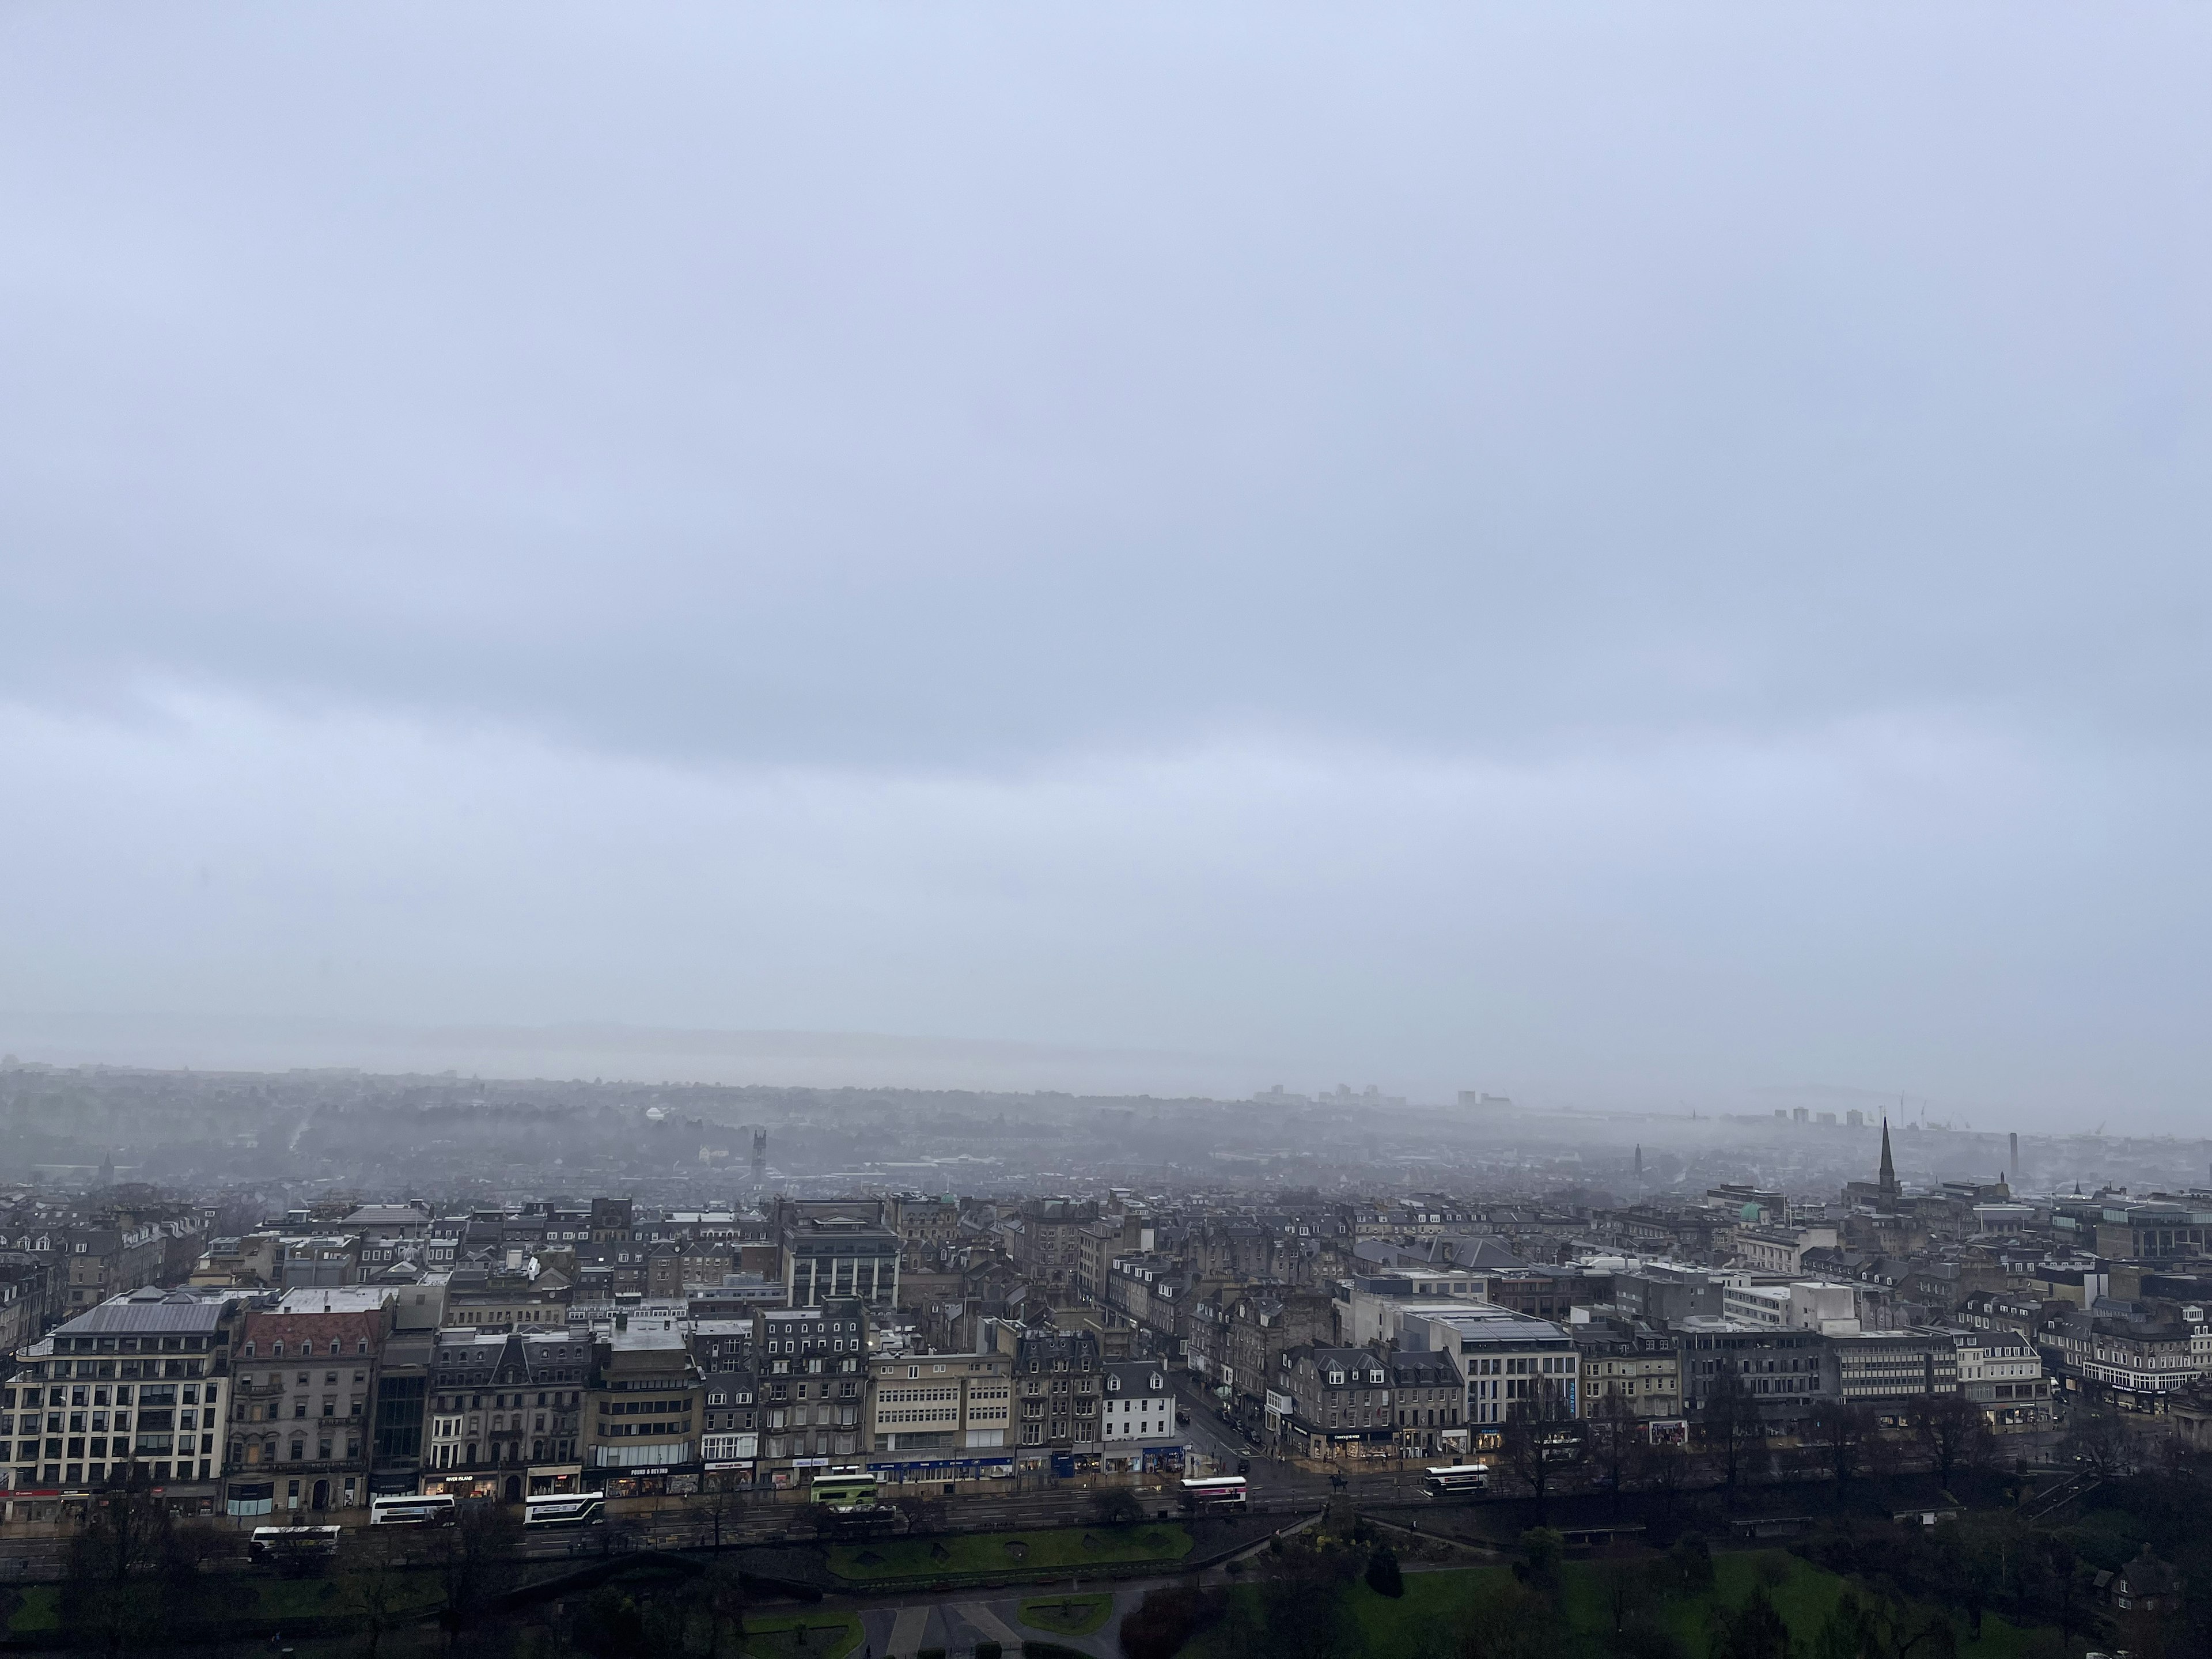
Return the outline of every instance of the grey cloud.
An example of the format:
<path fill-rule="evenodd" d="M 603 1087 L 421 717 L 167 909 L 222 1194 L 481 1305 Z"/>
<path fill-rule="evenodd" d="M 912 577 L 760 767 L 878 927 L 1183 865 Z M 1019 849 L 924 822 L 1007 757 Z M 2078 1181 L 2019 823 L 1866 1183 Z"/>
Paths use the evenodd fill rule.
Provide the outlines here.
<path fill-rule="evenodd" d="M 318 1030 L 624 1023 L 645 1030 L 888 1031 L 1139 1057 L 1164 1088 L 1346 1078 L 1436 1092 L 1472 1080 L 1610 1102 L 1806 1082 L 2070 1109 L 2088 1098 L 2185 1114 L 2202 1098 L 2206 516 L 2212 349 L 2212 26 L 2198 9 L 1397 8 L 116 7 L 70 3 L 0 12 L 0 753 L 15 807 L 0 819 L 10 934 L 0 1000 L 23 1018 L 297 1019 Z M 1003 1080 L 1019 1047 L 972 1060 Z"/>
<path fill-rule="evenodd" d="M 613 14 L 483 11 L 18 15 L 0 132 L 14 254 L 5 264 L 5 684 L 40 700 L 144 678 L 520 721 L 612 748 L 853 763 L 994 764 L 1248 727 L 1476 753 L 1701 726 L 1780 730 L 1868 711 L 1934 706 L 2200 740 L 2209 258 L 2202 20 L 2154 9 L 2091 28 L 2059 11 L 1960 10 L 1937 21 L 1709 11 L 1568 22 L 1441 8 L 1381 23 L 1328 12 L 854 13 L 838 23 L 746 8 Z"/>

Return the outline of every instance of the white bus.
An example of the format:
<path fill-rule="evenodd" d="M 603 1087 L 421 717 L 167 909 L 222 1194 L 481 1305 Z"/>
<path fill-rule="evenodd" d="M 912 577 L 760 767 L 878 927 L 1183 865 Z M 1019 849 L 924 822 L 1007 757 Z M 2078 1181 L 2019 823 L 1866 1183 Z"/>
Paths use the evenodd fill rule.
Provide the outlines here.
<path fill-rule="evenodd" d="M 1486 1464 L 1477 1462 L 1445 1467 L 1430 1468 L 1425 1473 L 1424 1488 L 1429 1496 L 1437 1498 L 1486 1492 L 1488 1485 L 1488 1469 Z"/>
<path fill-rule="evenodd" d="M 293 1571 L 312 1571 L 337 1556 L 341 1530 L 337 1525 L 324 1526 L 260 1527 L 252 1529 L 249 1542 L 249 1557 L 253 1562 Z"/>
<path fill-rule="evenodd" d="M 526 1498 L 524 1524 L 526 1528 L 577 1528 L 602 1524 L 605 1519 L 605 1496 L 599 1492 L 537 1495 Z"/>
<path fill-rule="evenodd" d="M 1180 1484 L 1185 1507 L 1196 1511 L 1243 1508 L 1247 1505 L 1249 1496 L 1247 1480 L 1240 1476 L 1184 1479 Z"/>
<path fill-rule="evenodd" d="M 371 1499 L 371 1525 L 435 1526 L 453 1524 L 457 1502 L 448 1494 L 378 1496 Z"/>

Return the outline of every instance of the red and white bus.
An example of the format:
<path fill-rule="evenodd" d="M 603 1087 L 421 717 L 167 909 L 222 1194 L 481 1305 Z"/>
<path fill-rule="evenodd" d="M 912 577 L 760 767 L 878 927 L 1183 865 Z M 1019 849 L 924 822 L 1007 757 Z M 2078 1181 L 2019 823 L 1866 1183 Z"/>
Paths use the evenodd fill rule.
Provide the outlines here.
<path fill-rule="evenodd" d="M 1440 1498 L 1456 1495 L 1484 1493 L 1488 1488 L 1488 1467 L 1481 1462 L 1426 1468 L 1423 1487 L 1430 1497 Z"/>
<path fill-rule="evenodd" d="M 1249 1500 L 1248 1482 L 1242 1475 L 1183 1480 L 1180 1484 L 1184 1504 L 1187 1509 L 1197 1511 L 1245 1508 Z"/>

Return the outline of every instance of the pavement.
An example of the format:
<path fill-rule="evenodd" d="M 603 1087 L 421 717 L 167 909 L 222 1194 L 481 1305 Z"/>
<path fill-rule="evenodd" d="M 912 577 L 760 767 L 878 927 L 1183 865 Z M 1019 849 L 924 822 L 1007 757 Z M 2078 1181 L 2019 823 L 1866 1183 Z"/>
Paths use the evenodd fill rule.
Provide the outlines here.
<path fill-rule="evenodd" d="M 1144 1583 L 1084 1589 L 1077 1594 L 1111 1595 L 1115 1603 L 1106 1622 L 1095 1632 L 1079 1637 L 1024 1626 L 1019 1619 L 1022 1602 L 1054 1593 L 1048 1587 L 1033 1586 L 1021 1595 L 999 1596 L 968 1592 L 895 1605 L 873 1604 L 859 1608 L 865 1637 L 860 1659 L 908 1659 L 924 1648 L 937 1648 L 952 1655 L 970 1652 L 979 1641 L 995 1641 L 1011 1656 L 1026 1638 L 1047 1640 L 1100 1659 L 1115 1659 L 1120 1620 L 1154 1585 Z"/>

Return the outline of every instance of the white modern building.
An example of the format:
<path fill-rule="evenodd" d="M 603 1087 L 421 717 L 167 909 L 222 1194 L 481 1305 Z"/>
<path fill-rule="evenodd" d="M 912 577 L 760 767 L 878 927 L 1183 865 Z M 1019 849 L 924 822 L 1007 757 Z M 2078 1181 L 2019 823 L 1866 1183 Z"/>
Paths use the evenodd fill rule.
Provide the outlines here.
<path fill-rule="evenodd" d="M 1396 1339 L 1400 1349 L 1413 1352 L 1451 1355 L 1468 1388 L 1465 1421 L 1477 1429 L 1504 1423 L 1514 1401 L 1534 1398 L 1548 1384 L 1558 1389 L 1566 1413 L 1579 1412 L 1578 1355 L 1572 1338 L 1562 1326 L 1486 1303 L 1463 1303 L 1437 1307 L 1402 1306 L 1398 1313 Z"/>

